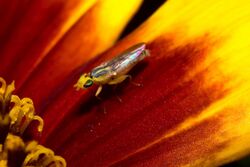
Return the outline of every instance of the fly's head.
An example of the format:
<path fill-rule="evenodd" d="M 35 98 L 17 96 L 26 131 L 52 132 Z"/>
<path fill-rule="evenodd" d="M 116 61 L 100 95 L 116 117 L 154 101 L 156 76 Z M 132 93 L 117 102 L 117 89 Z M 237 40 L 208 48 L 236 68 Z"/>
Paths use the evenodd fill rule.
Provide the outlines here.
<path fill-rule="evenodd" d="M 78 80 L 76 84 L 73 86 L 77 89 L 76 90 L 82 89 L 86 89 L 91 86 L 92 86 L 94 82 L 93 83 L 93 79 L 88 75 L 90 74 L 86 74 L 86 73 L 82 75 L 81 76 Z"/>

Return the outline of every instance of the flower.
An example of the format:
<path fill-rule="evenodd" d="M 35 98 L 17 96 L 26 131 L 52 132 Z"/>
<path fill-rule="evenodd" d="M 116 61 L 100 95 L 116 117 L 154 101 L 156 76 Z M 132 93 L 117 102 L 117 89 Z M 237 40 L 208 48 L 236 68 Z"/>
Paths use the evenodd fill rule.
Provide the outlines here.
<path fill-rule="evenodd" d="M 247 37 L 249 36 L 250 21 L 249 2 L 245 0 L 235 1 L 228 1 L 174 0 L 167 1 L 145 22 L 130 34 L 113 45 L 125 25 L 139 6 L 142 1 L 117 1 L 113 0 L 99 1 L 84 1 L 76 0 L 68 2 L 59 0 L 52 2 L 27 2 L 16 11 L 17 3 L 4 8 L 7 12 L 11 8 L 17 13 L 10 13 L 3 22 L 0 34 L 4 34 L 2 41 L 0 74 L 9 81 L 15 80 L 17 87 L 17 95 L 33 98 L 37 113 L 44 118 L 45 125 L 41 139 L 41 143 L 53 149 L 57 154 L 62 155 L 70 166 L 136 166 L 218 166 L 239 158 L 249 153 L 250 117 L 248 96 L 250 92 L 249 75 L 250 59 L 248 58 L 250 41 Z M 125 81 L 114 90 L 106 86 L 100 96 L 102 101 L 94 97 L 96 87 L 83 91 L 75 91 L 73 86 L 83 72 L 87 72 L 104 61 L 113 57 L 132 45 L 141 42 L 146 42 L 151 55 L 131 71 L 133 82 L 141 83 L 144 87 L 138 87 Z M 12 23 L 8 17 L 19 18 Z M 121 103 L 116 96 L 122 99 Z"/>

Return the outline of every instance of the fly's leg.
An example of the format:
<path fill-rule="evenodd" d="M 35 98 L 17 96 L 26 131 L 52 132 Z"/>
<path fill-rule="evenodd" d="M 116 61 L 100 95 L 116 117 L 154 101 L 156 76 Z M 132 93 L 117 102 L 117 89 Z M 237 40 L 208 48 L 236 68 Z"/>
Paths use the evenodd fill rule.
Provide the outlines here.
<path fill-rule="evenodd" d="M 102 90 L 102 85 L 100 85 L 97 90 L 95 94 L 96 97 L 99 98 L 98 96 Z"/>
<path fill-rule="evenodd" d="M 130 83 L 131 83 L 136 86 L 141 87 L 143 86 L 143 84 L 137 83 L 132 81 L 132 77 L 128 78 L 130 79 Z"/>
<path fill-rule="evenodd" d="M 111 85 L 115 85 L 116 87 L 116 84 L 123 82 L 126 78 L 129 78 L 131 83 L 137 86 L 142 86 L 142 84 L 136 83 L 132 81 L 132 76 L 130 75 L 123 75 L 121 76 L 120 76 L 112 80 L 107 84 Z M 121 103 L 122 101 L 122 100 L 118 95 L 117 98 Z"/>
<path fill-rule="evenodd" d="M 99 96 L 99 95 L 102 90 L 102 85 L 99 85 L 99 86 L 95 94 L 96 98 L 100 100 L 101 102 L 102 100 Z M 103 113 L 106 114 L 106 109 L 105 104 L 103 108 Z"/>
<path fill-rule="evenodd" d="M 122 100 L 116 93 L 116 97 L 120 103 L 121 101 L 122 103 Z M 116 92 L 117 85 L 114 85 L 113 90 L 113 92 Z"/>
<path fill-rule="evenodd" d="M 136 86 L 140 87 L 144 85 L 143 84 L 137 83 L 132 81 L 132 76 L 131 75 L 127 75 L 126 75 L 128 79 L 129 77 L 130 83 L 131 83 Z"/>
<path fill-rule="evenodd" d="M 111 85 L 115 85 L 115 89 L 116 88 L 116 84 L 123 82 L 126 78 L 131 78 L 131 76 L 129 75 L 124 75 L 120 76 L 112 80 L 107 84 Z M 117 98 L 119 102 L 122 102 L 122 99 L 118 96 L 116 95 Z"/>

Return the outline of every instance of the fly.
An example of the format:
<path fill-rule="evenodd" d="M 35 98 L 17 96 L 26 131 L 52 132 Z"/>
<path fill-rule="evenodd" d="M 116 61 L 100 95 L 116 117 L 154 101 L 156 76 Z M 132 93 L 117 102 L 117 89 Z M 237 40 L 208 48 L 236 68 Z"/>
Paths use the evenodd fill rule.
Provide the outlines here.
<path fill-rule="evenodd" d="M 102 85 L 108 84 L 109 85 L 113 85 L 118 84 L 122 82 L 127 78 L 131 78 L 131 76 L 127 74 L 135 65 L 149 55 L 149 51 L 146 48 L 146 44 L 144 43 L 140 43 L 131 47 L 109 61 L 105 62 L 91 70 L 89 73 L 86 73 L 82 75 L 74 86 L 77 90 L 82 89 L 86 89 L 90 87 L 94 84 L 100 85 L 99 86 L 95 94 L 98 98 L 98 96 L 102 90 Z"/>

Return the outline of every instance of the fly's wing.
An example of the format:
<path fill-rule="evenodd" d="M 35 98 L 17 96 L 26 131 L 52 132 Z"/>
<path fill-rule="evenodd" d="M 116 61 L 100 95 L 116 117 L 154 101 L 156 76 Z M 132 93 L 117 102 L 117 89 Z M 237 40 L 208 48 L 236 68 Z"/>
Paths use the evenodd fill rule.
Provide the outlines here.
<path fill-rule="evenodd" d="M 132 63 L 140 59 L 141 52 L 142 53 L 145 49 L 145 45 L 144 43 L 140 43 L 140 44 L 135 45 L 131 47 L 125 51 L 108 62 L 107 61 L 106 65 L 111 67 L 112 72 L 115 74 L 121 70 L 122 69 L 128 67 L 128 66 L 134 64 Z"/>
<path fill-rule="evenodd" d="M 140 58 L 141 53 L 145 50 L 145 45 L 144 43 L 140 43 L 140 44 L 135 45 L 125 51 L 119 55 L 109 61 L 103 63 L 99 66 L 98 66 L 91 71 L 90 75 L 96 78 L 100 77 L 101 76 L 107 76 L 111 77 L 116 75 L 120 71 L 128 66 L 132 64 L 132 62 L 139 60 Z"/>

